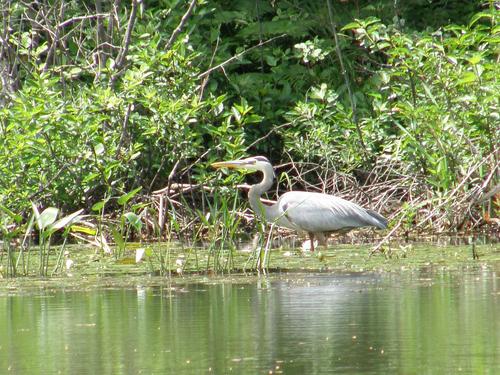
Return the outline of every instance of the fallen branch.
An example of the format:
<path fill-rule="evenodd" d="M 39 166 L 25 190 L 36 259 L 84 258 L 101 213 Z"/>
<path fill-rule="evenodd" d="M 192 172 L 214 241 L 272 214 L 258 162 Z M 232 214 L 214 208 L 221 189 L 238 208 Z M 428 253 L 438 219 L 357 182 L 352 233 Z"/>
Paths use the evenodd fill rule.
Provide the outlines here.
<path fill-rule="evenodd" d="M 456 194 L 462 186 L 469 182 L 469 177 L 482 165 L 490 158 L 488 156 L 477 163 L 476 165 L 469 169 L 468 173 L 464 177 L 460 183 L 449 193 L 447 194 L 447 198 L 443 200 L 443 202 L 436 207 L 422 220 L 418 223 L 416 227 L 420 227 L 430 219 L 443 207 L 447 204 L 453 199 L 454 199 Z"/>
<path fill-rule="evenodd" d="M 489 199 L 498 194 L 500 194 L 500 184 L 497 184 L 496 186 L 492 188 L 489 192 L 483 194 L 475 203 L 478 204 L 488 200 Z"/>

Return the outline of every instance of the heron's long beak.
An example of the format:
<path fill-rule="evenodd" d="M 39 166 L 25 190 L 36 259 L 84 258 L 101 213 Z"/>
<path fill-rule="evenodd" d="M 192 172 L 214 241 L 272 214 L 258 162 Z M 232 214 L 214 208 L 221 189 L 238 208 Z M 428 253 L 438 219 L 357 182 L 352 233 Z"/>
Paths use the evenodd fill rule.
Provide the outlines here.
<path fill-rule="evenodd" d="M 233 168 L 233 169 L 237 168 L 241 168 L 245 166 L 246 164 L 244 161 L 240 160 L 232 160 L 234 161 L 216 162 L 211 164 L 212 167 L 215 168 Z"/>

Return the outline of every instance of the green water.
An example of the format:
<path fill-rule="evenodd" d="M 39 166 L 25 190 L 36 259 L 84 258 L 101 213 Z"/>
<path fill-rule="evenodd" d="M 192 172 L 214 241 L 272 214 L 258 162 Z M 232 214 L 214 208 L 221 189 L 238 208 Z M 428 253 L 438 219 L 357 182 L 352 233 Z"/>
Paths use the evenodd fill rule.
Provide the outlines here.
<path fill-rule="evenodd" d="M 170 284 L 164 279 L 155 280 L 157 285 L 113 288 L 92 288 L 85 290 L 44 289 L 0 294 L 0 374 L 183 374 L 348 374 L 500 374 L 500 265 L 474 269 L 345 274 L 284 274 L 267 277 L 233 277 L 226 279 L 203 278 L 196 282 Z"/>

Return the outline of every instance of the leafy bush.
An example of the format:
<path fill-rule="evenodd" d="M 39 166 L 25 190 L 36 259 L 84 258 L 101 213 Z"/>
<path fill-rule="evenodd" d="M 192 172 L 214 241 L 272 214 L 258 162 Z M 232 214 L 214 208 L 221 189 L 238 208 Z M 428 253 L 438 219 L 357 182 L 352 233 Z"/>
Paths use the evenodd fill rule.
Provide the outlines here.
<path fill-rule="evenodd" d="M 421 175 L 438 190 L 450 190 L 466 175 L 468 169 L 494 152 L 498 148 L 499 130 L 494 124 L 498 122 L 499 111 L 497 98 L 499 69 L 492 37 L 495 23 L 491 14 L 483 13 L 476 16 L 468 27 L 449 26 L 432 33 L 416 33 L 411 36 L 403 34 L 397 29 L 386 26 L 376 19 L 370 19 L 349 24 L 344 29 L 353 31 L 360 44 L 372 55 L 379 56 L 379 62 L 384 64 L 367 84 L 372 87 L 368 93 L 373 99 L 373 109 L 377 127 L 369 127 L 367 134 L 382 134 L 385 152 L 391 153 L 396 160 L 403 163 L 406 173 Z M 478 23 L 483 18 L 491 20 L 491 24 Z M 492 158 L 489 164 L 490 168 L 494 168 L 495 162 Z"/>
<path fill-rule="evenodd" d="M 220 153 L 236 157 L 243 152 L 243 125 L 259 119 L 252 116 L 252 108 L 243 103 L 228 106 L 224 95 L 217 96 L 210 94 L 201 99 L 197 76 L 200 72 L 193 63 L 197 55 L 187 40 L 180 40 L 168 50 L 161 49 L 166 39 L 154 35 L 153 14 L 145 12 L 141 31 L 145 36 L 135 37 L 128 50 L 126 68 L 116 71 L 117 59 L 108 56 L 106 66 L 97 71 L 85 60 L 66 65 L 53 65 L 47 71 L 37 59 L 30 60 L 29 78 L 24 81 L 21 88 L 10 95 L 10 99 L 0 112 L 0 203 L 15 211 L 30 208 L 30 201 L 37 201 L 43 206 L 57 206 L 69 210 L 83 206 L 89 207 L 104 198 L 120 195 L 138 186 L 145 186 L 145 192 L 165 186 L 167 177 L 176 165 L 202 179 L 206 173 L 189 170 L 189 164 L 208 151 L 213 155 Z"/>
<path fill-rule="evenodd" d="M 55 206 L 66 212 L 118 197 L 142 187 L 141 195 L 171 183 L 170 175 L 180 182 L 211 182 L 214 176 L 207 164 L 217 158 L 236 158 L 248 152 L 266 154 L 274 160 L 312 163 L 318 167 L 317 178 L 308 178 L 307 184 L 318 185 L 324 176 L 342 171 L 351 184 L 353 175 L 378 173 L 386 177 L 385 186 L 389 191 L 393 175 L 419 179 L 418 188 L 425 186 L 430 202 L 417 205 L 426 209 L 436 201 L 449 203 L 449 197 L 459 191 L 471 193 L 478 183 L 485 189 L 496 182 L 498 159 L 498 71 L 496 43 L 498 29 L 493 2 L 489 2 L 490 11 L 475 15 L 468 26 L 441 26 L 446 13 L 459 22 L 480 7 L 480 0 L 447 12 L 456 1 L 432 2 L 434 14 L 423 13 L 424 0 L 397 2 L 390 0 L 334 3 L 332 20 L 325 2 L 256 2 L 213 0 L 198 3 L 192 12 L 174 2 L 144 2 L 133 0 L 114 9 L 111 3 L 95 2 L 95 10 L 78 2 L 55 1 L 33 7 L 16 1 L 3 13 L 12 27 L 6 30 L 6 53 L 1 56 L 0 129 L 0 204 L 17 213 L 31 210 L 31 200 L 41 207 Z M 334 24 L 347 25 L 339 31 L 337 46 L 332 32 Z M 420 14 L 419 19 L 405 20 L 411 14 Z M 395 195 L 402 201 L 412 194 Z"/>

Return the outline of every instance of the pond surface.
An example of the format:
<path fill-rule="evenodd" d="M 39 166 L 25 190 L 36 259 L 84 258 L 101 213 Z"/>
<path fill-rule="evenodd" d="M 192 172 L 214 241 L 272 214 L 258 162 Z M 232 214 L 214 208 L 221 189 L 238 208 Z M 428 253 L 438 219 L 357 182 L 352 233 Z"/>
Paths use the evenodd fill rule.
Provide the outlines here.
<path fill-rule="evenodd" d="M 485 269 L 442 271 L 415 271 L 403 273 L 331 274 L 283 274 L 270 277 L 232 278 L 224 280 L 205 278 L 198 282 L 170 285 L 163 279 L 158 286 L 140 286 L 124 288 L 96 288 L 85 291 L 43 290 L 21 294 L 4 293 L 0 298 L 0 373 L 5 374 L 278 374 L 372 374 L 393 373 L 402 374 L 457 373 L 500 374 L 500 267 L 491 266 Z"/>

